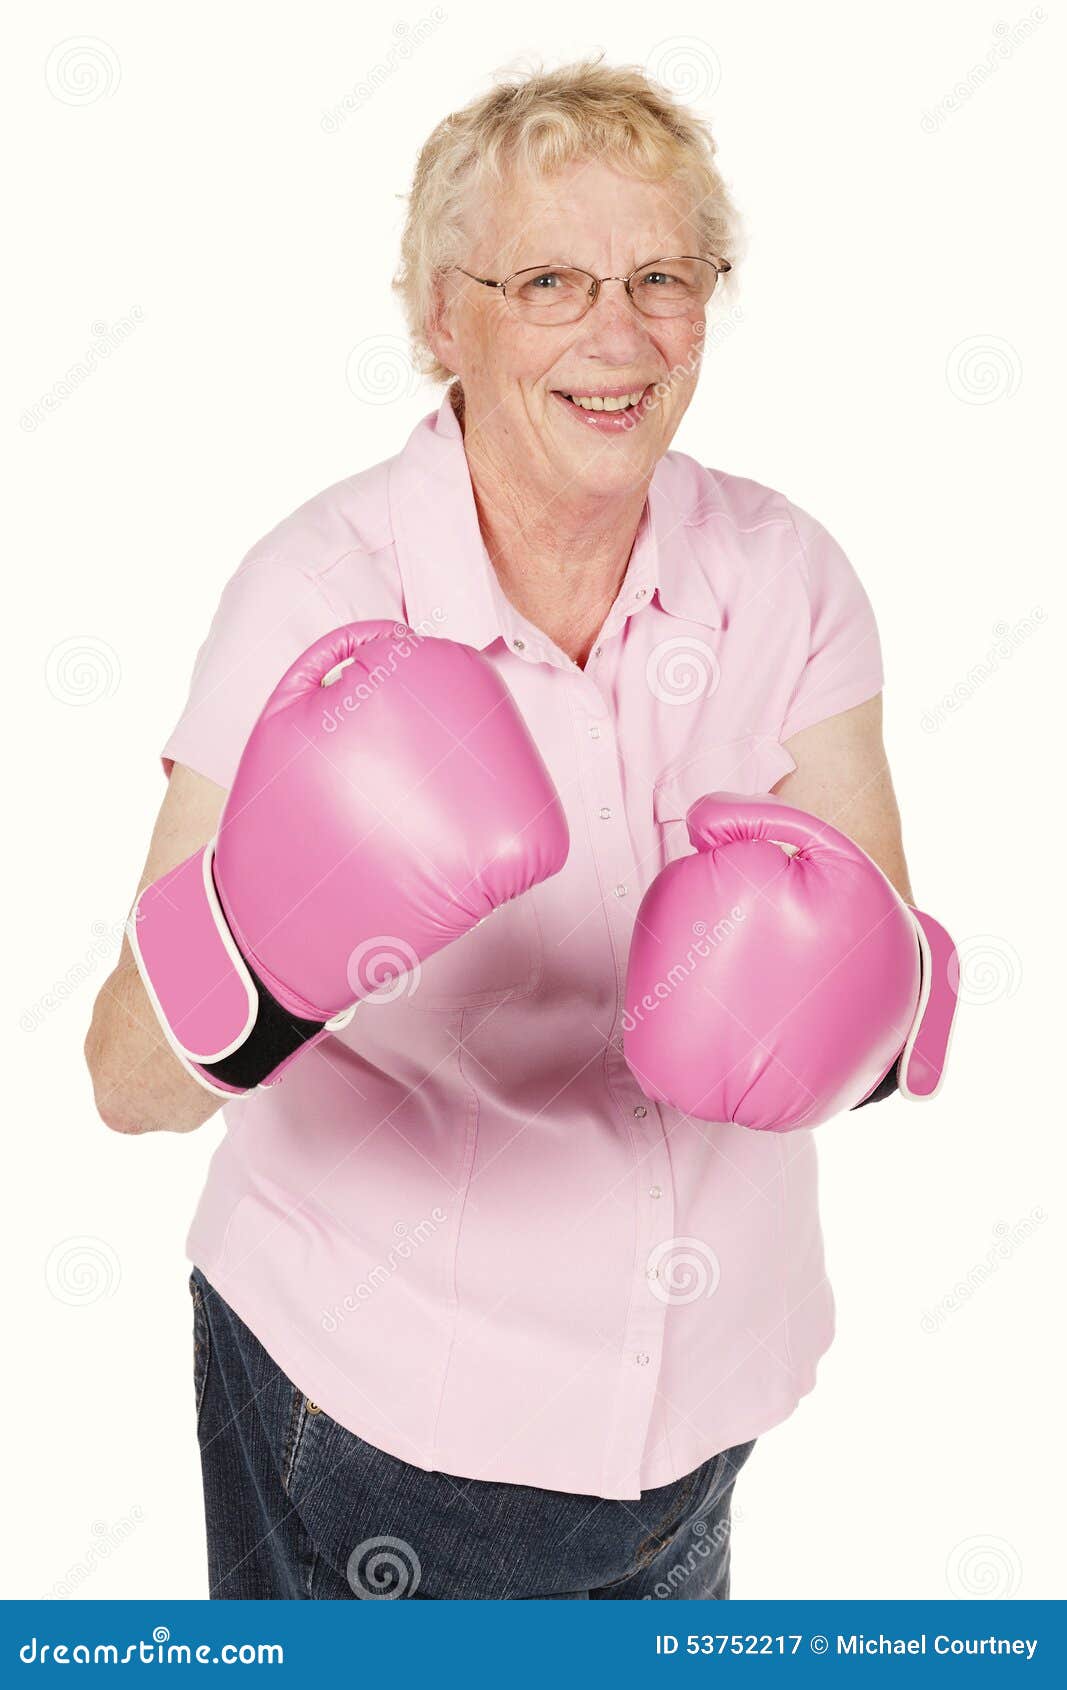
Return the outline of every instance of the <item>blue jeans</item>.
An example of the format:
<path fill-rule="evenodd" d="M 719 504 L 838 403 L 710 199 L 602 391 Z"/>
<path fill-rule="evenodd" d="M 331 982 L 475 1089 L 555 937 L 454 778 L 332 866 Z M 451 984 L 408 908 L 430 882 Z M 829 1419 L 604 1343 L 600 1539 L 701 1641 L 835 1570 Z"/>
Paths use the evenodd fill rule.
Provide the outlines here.
<path fill-rule="evenodd" d="M 189 1276 L 194 1308 L 195 1387 L 206 1514 L 210 1596 L 219 1599 L 658 1599 L 726 1599 L 729 1595 L 731 1497 L 734 1481 L 756 1440 L 724 1450 L 681 1479 L 624 1501 L 426 1472 L 364 1442 L 309 1403 L 198 1269 Z"/>

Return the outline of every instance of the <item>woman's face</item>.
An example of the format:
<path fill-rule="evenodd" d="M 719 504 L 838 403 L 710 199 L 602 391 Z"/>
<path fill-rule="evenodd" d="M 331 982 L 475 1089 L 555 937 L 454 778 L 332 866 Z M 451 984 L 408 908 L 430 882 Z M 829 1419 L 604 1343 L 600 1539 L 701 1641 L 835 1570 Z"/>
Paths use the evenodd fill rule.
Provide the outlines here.
<path fill-rule="evenodd" d="M 443 309 L 430 339 L 440 359 L 463 382 L 466 438 L 482 455 L 521 468 L 522 476 L 565 496 L 619 494 L 645 484 L 667 448 L 692 397 L 699 370 L 704 328 L 703 307 L 684 318 L 650 318 L 639 313 L 619 281 L 602 285 L 594 306 L 577 323 L 543 326 L 518 317 L 499 293 L 453 271 L 446 276 Z M 553 178 L 519 178 L 510 191 L 480 208 L 464 269 L 499 281 L 519 269 L 552 262 L 573 264 L 598 277 L 624 276 L 651 258 L 701 254 L 687 196 L 679 185 L 641 182 L 595 160 L 574 164 Z M 640 392 L 645 398 L 634 411 L 590 413 L 573 402 L 575 397 Z"/>

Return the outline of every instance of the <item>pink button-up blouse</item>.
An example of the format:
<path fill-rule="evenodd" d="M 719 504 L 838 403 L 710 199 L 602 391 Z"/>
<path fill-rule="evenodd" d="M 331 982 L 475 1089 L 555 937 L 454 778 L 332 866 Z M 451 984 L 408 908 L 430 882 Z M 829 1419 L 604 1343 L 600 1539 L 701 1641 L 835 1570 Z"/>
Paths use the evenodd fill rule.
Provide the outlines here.
<path fill-rule="evenodd" d="M 350 619 L 393 618 L 483 650 L 508 683 L 551 770 L 567 814 L 572 845 L 565 869 L 359 1008 L 351 1024 L 296 1063 L 279 1086 L 232 1102 L 188 1240 L 189 1255 L 308 1398 L 360 1438 L 422 1469 L 624 1499 L 688 1473 L 720 1449 L 757 1436 L 792 1413 L 833 1336 L 834 1304 L 823 1261 L 814 1134 L 773 1135 L 695 1121 L 644 1099 L 621 1054 L 622 992 L 632 923 L 644 889 L 667 861 L 689 850 L 683 819 L 692 800 L 714 789 L 764 793 L 796 765 L 783 743 L 801 729 L 872 697 L 883 685 L 878 632 L 864 587 L 827 531 L 778 492 L 671 452 L 658 464 L 622 587 L 583 670 L 513 608 L 500 590 L 480 536 L 460 427 L 447 396 L 395 457 L 318 493 L 253 548 L 228 583 L 194 669 L 188 702 L 162 754 L 227 787 L 255 718 L 276 680 L 309 642 Z"/>

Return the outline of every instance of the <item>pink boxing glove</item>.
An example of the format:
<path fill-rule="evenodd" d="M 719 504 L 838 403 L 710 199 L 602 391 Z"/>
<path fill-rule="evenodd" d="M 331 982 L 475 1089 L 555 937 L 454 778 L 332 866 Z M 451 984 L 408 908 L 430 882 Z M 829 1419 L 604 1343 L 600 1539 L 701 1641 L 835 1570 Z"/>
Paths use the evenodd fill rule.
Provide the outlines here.
<path fill-rule="evenodd" d="M 350 1019 L 360 999 L 470 930 L 498 906 L 560 870 L 569 852 L 568 828 L 552 780 L 504 682 L 486 658 L 461 643 L 419 636 L 392 622 L 370 621 L 340 627 L 304 652 L 277 684 L 245 745 L 215 840 L 142 892 L 127 926 L 137 965 L 169 1041 L 189 1071 L 210 1090 L 228 1096 L 277 1080 L 289 1062 Z"/>
<path fill-rule="evenodd" d="M 637 916 L 627 975 L 624 1047 L 628 1064 L 646 1095 L 699 1119 L 774 1131 L 813 1126 L 898 1088 L 912 1099 L 934 1096 L 940 1082 L 956 1003 L 958 972 L 953 942 L 939 924 L 903 902 L 886 877 L 860 847 L 833 827 L 769 794 L 755 797 L 720 793 L 696 801 L 686 820 L 695 854 L 670 862 L 648 889 Z"/>

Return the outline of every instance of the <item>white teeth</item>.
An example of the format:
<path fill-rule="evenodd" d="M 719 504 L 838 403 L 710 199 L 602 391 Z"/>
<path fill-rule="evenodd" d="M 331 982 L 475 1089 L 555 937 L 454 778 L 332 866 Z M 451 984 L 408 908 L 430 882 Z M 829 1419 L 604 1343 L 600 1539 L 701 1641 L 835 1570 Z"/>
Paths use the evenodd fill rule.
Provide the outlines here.
<path fill-rule="evenodd" d="M 572 402 L 581 408 L 594 411 L 620 411 L 638 405 L 645 389 L 641 389 L 623 396 L 590 396 L 568 395 Z"/>

